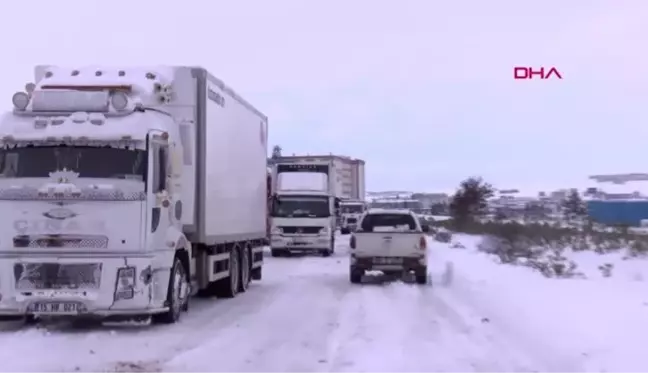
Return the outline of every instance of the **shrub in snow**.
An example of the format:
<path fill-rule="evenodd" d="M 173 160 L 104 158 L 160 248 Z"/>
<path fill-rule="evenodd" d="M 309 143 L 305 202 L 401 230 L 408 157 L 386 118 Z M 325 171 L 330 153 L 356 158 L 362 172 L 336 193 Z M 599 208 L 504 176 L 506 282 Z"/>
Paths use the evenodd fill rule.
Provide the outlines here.
<path fill-rule="evenodd" d="M 630 245 L 629 252 L 629 256 L 632 257 L 636 257 L 647 256 L 648 254 L 648 242 L 644 239 L 640 240 L 637 240 L 633 241 Z"/>
<path fill-rule="evenodd" d="M 464 249 L 465 249 L 465 247 L 462 243 L 458 242 L 454 241 L 456 242 L 453 242 L 450 246 L 451 248 Z"/>
<path fill-rule="evenodd" d="M 611 277 L 612 275 L 613 264 L 607 263 L 603 265 L 600 265 L 598 268 L 601 272 L 604 278 L 605 277 Z"/>
<path fill-rule="evenodd" d="M 524 264 L 529 267 L 539 271 L 543 276 L 550 278 L 585 278 L 584 274 L 577 271 L 577 264 L 563 255 L 561 249 L 555 249 L 545 253 L 545 255 L 540 256 L 526 260 Z"/>

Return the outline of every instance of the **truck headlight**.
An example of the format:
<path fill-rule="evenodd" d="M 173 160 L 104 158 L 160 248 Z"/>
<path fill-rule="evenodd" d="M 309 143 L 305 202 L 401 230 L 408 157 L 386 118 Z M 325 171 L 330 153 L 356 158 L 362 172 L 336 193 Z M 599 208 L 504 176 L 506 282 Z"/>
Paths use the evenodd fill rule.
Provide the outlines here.
<path fill-rule="evenodd" d="M 277 227 L 273 227 L 271 230 L 271 234 L 275 235 L 278 234 L 282 234 L 283 232 L 281 228 Z"/>
<path fill-rule="evenodd" d="M 319 235 L 329 235 L 330 233 L 330 231 L 328 227 L 326 227 L 322 228 L 319 232 Z"/>
<path fill-rule="evenodd" d="M 117 274 L 117 279 L 116 283 L 114 296 L 115 300 L 130 299 L 134 298 L 134 291 L 136 275 L 136 267 L 124 267 L 118 269 Z"/>

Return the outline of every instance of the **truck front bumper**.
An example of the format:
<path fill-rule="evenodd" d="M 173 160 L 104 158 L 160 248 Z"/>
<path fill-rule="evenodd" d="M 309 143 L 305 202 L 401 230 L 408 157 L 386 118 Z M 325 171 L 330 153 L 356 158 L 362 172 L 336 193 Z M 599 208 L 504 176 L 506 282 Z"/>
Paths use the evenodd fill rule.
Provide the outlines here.
<path fill-rule="evenodd" d="M 45 316 L 80 316 L 99 317 L 149 315 L 166 311 L 165 303 L 170 270 L 153 270 L 153 256 L 140 255 L 136 256 L 115 256 L 96 258 L 91 257 L 48 256 L 25 255 L 12 257 L 0 256 L 0 316 L 40 315 Z M 135 274 L 126 278 L 125 273 Z"/>
<path fill-rule="evenodd" d="M 300 252 L 307 252 L 328 249 L 331 245 L 331 237 L 327 235 L 325 236 L 320 235 L 316 236 L 298 236 L 293 237 L 289 236 L 273 235 L 270 244 L 271 249 L 276 249 Z"/>

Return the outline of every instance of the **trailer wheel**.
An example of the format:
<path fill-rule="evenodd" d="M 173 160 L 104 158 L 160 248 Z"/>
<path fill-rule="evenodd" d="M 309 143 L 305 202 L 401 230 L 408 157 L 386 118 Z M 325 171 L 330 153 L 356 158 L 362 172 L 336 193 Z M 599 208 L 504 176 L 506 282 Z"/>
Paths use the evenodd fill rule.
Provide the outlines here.
<path fill-rule="evenodd" d="M 250 246 L 246 246 L 240 250 L 240 276 L 238 290 L 242 293 L 246 292 L 252 279 L 251 277 L 252 257 Z"/>
<path fill-rule="evenodd" d="M 262 267 L 259 267 L 252 269 L 251 276 L 253 280 L 262 280 Z"/>
<path fill-rule="evenodd" d="M 169 281 L 166 305 L 170 308 L 165 312 L 160 314 L 156 314 L 151 317 L 152 323 L 162 324 L 169 324 L 177 322 L 180 318 L 181 313 L 185 302 L 188 302 L 188 292 L 187 290 L 189 285 L 186 274 L 186 271 L 180 259 L 176 256 L 174 260 L 174 264 L 171 270 Z"/>
<path fill-rule="evenodd" d="M 213 284 L 216 297 L 229 298 L 233 298 L 239 293 L 240 273 L 239 274 L 240 266 L 239 262 L 240 254 L 238 248 L 231 248 L 230 254 L 228 266 L 229 266 L 229 276 L 220 280 L 218 280 Z"/>

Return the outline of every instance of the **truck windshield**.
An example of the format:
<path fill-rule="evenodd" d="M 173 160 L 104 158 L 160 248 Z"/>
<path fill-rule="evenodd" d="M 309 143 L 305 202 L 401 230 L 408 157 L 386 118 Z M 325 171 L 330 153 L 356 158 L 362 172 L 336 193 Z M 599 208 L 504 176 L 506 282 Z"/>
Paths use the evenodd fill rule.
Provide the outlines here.
<path fill-rule="evenodd" d="M 18 147 L 10 149 L 0 149 L 0 178 L 49 178 L 49 173 L 65 169 L 79 173 L 79 178 L 98 178 L 129 179 L 141 181 L 145 180 L 147 159 L 145 151 L 105 147 L 77 146 L 66 146 L 36 146 Z"/>
<path fill-rule="evenodd" d="M 362 205 L 342 205 L 341 208 L 341 212 L 344 213 L 362 213 L 363 211 L 364 210 Z"/>
<path fill-rule="evenodd" d="M 315 218 L 330 217 L 331 215 L 329 205 L 329 201 L 327 197 L 279 197 L 273 202 L 272 216 L 277 217 L 304 217 Z"/>

